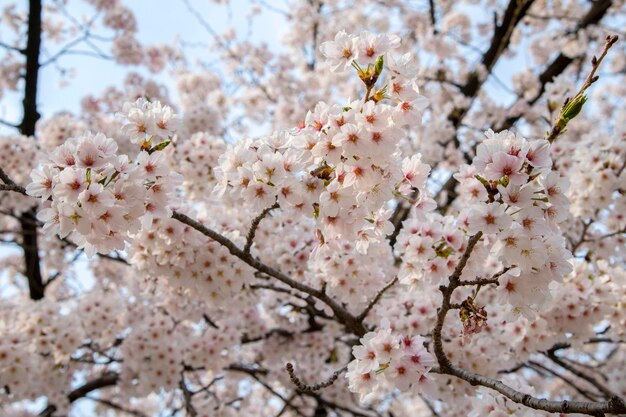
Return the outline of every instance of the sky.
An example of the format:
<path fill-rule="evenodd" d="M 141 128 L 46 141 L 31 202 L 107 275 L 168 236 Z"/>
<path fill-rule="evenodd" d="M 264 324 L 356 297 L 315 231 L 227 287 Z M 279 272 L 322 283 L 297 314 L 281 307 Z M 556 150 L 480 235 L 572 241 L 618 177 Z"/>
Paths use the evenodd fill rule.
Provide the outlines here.
<path fill-rule="evenodd" d="M 172 78 L 166 71 L 156 76 L 137 67 L 121 66 L 112 61 L 79 55 L 67 55 L 58 60 L 59 66 L 51 65 L 45 67 L 40 71 L 39 94 L 38 104 L 43 117 L 48 117 L 58 112 L 65 111 L 76 113 L 80 112 L 80 101 L 86 94 L 97 94 L 110 85 L 120 86 L 127 73 L 132 70 L 155 79 L 165 84 L 168 88 L 170 95 L 175 98 Z M 124 4 L 132 9 L 137 19 L 138 29 L 137 38 L 146 45 L 162 43 L 176 45 L 177 40 L 183 40 L 190 45 L 185 48 L 185 54 L 190 57 L 190 61 L 200 60 L 207 61 L 212 55 L 208 45 L 212 37 L 188 9 L 185 0 L 125 0 Z M 220 5 L 208 0 L 186 0 L 195 9 L 210 23 L 217 33 L 222 33 L 232 27 L 244 37 L 248 30 L 247 17 L 255 0 L 233 0 L 229 6 Z M 275 29 L 287 26 L 281 13 L 264 10 L 256 19 L 252 31 L 255 35 L 255 39 L 267 42 L 272 47 L 279 48 L 281 31 Z M 0 118 L 14 122 L 19 122 L 21 115 L 21 92 L 5 95 L 0 101 Z M 67 11 L 76 18 L 92 16 L 94 9 L 84 1 L 68 1 Z M 55 45 L 48 48 L 50 53 L 43 53 L 40 61 L 43 62 L 60 47 Z M 64 68 L 71 77 L 62 77 L 58 67 Z M 110 49 L 105 42 L 100 44 L 105 52 Z M 9 3 L 9 0 L 0 0 L 0 8 Z M 0 133 L 7 133 L 11 131 L 0 126 Z M 282 5 L 282 0 L 273 0 L 275 4 Z M 0 40 L 5 32 L 0 30 Z"/>

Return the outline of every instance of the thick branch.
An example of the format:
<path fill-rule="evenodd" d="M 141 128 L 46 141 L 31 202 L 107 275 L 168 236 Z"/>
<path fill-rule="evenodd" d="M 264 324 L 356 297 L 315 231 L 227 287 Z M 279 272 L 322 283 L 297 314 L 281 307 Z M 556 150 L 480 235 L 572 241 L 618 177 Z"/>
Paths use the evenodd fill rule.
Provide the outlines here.
<path fill-rule="evenodd" d="M 544 70 L 539 76 L 539 89 L 535 96 L 526 102 L 530 107 L 538 102 L 545 92 L 546 85 L 559 75 L 565 71 L 574 60 L 561 52 Z M 600 0 L 602 1 L 593 2 L 591 7 L 576 27 L 576 31 L 584 29 L 589 26 L 598 23 L 606 14 L 613 2 L 612 0 Z M 498 126 L 497 131 L 508 129 L 512 127 L 517 121 L 523 117 L 522 113 L 507 118 L 502 125 Z"/>
<path fill-rule="evenodd" d="M 29 5 L 28 32 L 27 44 L 24 53 L 26 57 L 26 70 L 24 79 L 23 118 L 19 127 L 22 134 L 26 136 L 33 136 L 35 132 L 35 125 L 40 116 L 37 107 L 37 93 L 39 70 L 39 58 L 41 46 L 42 20 L 42 0 L 30 0 Z M 34 208 L 22 214 L 20 222 L 22 228 L 25 268 L 24 272 L 29 282 L 30 297 L 34 300 L 38 300 L 44 297 L 44 288 L 40 267 L 36 227 L 31 220 L 37 216 Z"/>
<path fill-rule="evenodd" d="M 553 401 L 537 398 L 530 395 L 522 393 L 495 379 L 474 373 L 458 367 L 450 365 L 447 370 L 441 373 L 455 376 L 466 381 L 472 385 L 480 385 L 495 390 L 515 402 L 537 410 L 541 410 L 549 412 L 569 414 L 570 413 L 579 413 L 591 415 L 600 415 L 608 413 L 619 414 L 626 413 L 626 404 L 622 399 L 615 397 L 607 401 L 602 402 L 572 401 Z"/>
<path fill-rule="evenodd" d="M 41 0 L 30 0 L 29 5 L 28 34 L 27 45 L 25 50 L 26 60 L 25 84 L 23 102 L 23 119 L 20 128 L 22 134 L 28 136 L 34 135 L 36 123 L 40 116 L 37 107 L 37 93 L 39 70 L 40 66 L 39 59 L 41 44 L 42 20 L 42 7 Z"/>
<path fill-rule="evenodd" d="M 432 27 L 432 31 L 435 36 L 438 32 L 438 31 L 436 27 L 436 15 L 435 4 L 434 0 L 429 0 L 429 12 L 430 20 Z"/>
<path fill-rule="evenodd" d="M 563 72 L 575 60 L 561 53 L 544 70 L 539 76 L 539 82 L 540 86 L 539 90 L 535 96 L 526 102 L 530 107 L 538 102 L 544 94 L 546 85 Z M 594 2 L 589 10 L 581 19 L 576 27 L 576 31 L 584 29 L 591 25 L 596 24 L 605 16 L 608 10 L 613 3 L 613 0 L 602 0 Z M 456 181 L 451 174 L 448 179 L 437 194 L 445 193 L 447 197 L 440 209 L 444 214 L 457 196 L 455 189 L 456 185 Z M 512 128 L 523 116 L 523 112 L 517 115 L 508 117 L 502 124 L 493 129 L 497 132 Z M 448 119 L 452 120 L 455 127 L 459 127 L 462 121 L 462 117 L 458 121 L 458 123 L 454 123 L 455 120 L 452 114 Z M 462 116 L 465 112 L 461 112 Z"/>
<path fill-rule="evenodd" d="M 80 387 L 70 392 L 67 397 L 70 403 L 72 403 L 85 396 L 91 392 L 103 388 L 116 385 L 120 376 L 115 372 L 108 372 L 97 378 L 89 381 Z M 39 417 L 51 417 L 58 408 L 54 405 L 48 405 L 39 415 Z"/>
<path fill-rule="evenodd" d="M 523 18 L 532 5 L 534 0 L 511 0 L 508 5 L 503 17 L 501 24 L 495 26 L 493 36 L 489 48 L 483 55 L 480 63 L 489 75 L 502 54 L 508 47 L 513 33 L 516 26 Z M 466 84 L 461 88 L 461 92 L 467 97 L 471 98 L 476 97 L 487 77 L 480 75 L 480 71 L 476 70 L 470 74 Z M 453 124 L 455 128 L 459 127 L 465 115 L 469 110 L 472 105 L 462 108 L 455 108 L 448 118 Z"/>
<path fill-rule="evenodd" d="M 537 410 L 560 413 L 580 413 L 592 415 L 599 415 L 607 413 L 613 413 L 617 414 L 626 413 L 626 402 L 618 397 L 612 397 L 609 401 L 601 402 L 561 401 L 553 401 L 537 398 L 518 391 L 498 380 L 483 375 L 477 374 L 453 365 L 444 352 L 442 337 L 442 331 L 446 316 L 451 307 L 451 298 L 453 291 L 461 285 L 460 277 L 475 246 L 482 236 L 482 231 L 470 238 L 467 248 L 449 280 L 448 285 L 440 287 L 443 297 L 442 306 L 438 309 L 436 325 L 433 331 L 433 342 L 435 355 L 439 363 L 438 373 L 455 376 L 466 381 L 472 385 L 479 385 L 493 389 L 515 402 Z"/>
<path fill-rule="evenodd" d="M 193 228 L 227 248 L 232 255 L 238 258 L 256 270 L 274 278 L 282 282 L 290 287 L 308 294 L 326 304 L 333 312 L 337 321 L 345 326 L 347 330 L 356 335 L 362 336 L 367 332 L 362 323 L 345 308 L 340 304 L 328 296 L 326 293 L 294 280 L 280 271 L 262 262 L 250 254 L 239 248 L 236 244 L 226 237 L 184 214 L 178 212 L 174 212 L 171 217 Z"/>

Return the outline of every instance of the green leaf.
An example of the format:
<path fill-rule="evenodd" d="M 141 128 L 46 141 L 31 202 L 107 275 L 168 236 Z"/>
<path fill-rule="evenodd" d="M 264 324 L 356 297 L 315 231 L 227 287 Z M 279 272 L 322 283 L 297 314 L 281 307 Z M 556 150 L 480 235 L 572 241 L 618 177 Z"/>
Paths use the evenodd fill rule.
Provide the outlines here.
<path fill-rule="evenodd" d="M 172 141 L 168 140 L 155 145 L 150 151 L 150 153 L 154 152 L 155 151 L 161 151 L 167 147 L 171 142 Z"/>

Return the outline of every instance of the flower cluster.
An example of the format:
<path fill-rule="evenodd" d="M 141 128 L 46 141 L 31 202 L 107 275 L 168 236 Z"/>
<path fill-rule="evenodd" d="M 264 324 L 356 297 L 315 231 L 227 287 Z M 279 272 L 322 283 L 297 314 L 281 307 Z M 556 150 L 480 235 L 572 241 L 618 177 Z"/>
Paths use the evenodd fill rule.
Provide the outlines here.
<path fill-rule="evenodd" d="M 63 144 L 68 137 L 77 137 L 85 133 L 87 129 L 84 123 L 79 120 L 68 113 L 59 113 L 47 119 L 40 120 L 37 124 L 37 137 L 42 148 L 47 151 L 52 151 L 57 147 Z"/>
<path fill-rule="evenodd" d="M 546 140 L 537 140 L 530 142 L 508 131 L 496 134 L 489 130 L 486 140 L 478 146 L 477 155 L 472 166 L 460 178 L 461 184 L 480 182 L 487 193 L 486 202 L 475 201 L 475 205 L 461 215 L 470 234 L 481 231 L 485 234 L 495 234 L 497 240 L 492 249 L 504 267 L 511 269 L 501 286 L 508 302 L 515 306 L 532 304 L 541 305 L 546 299 L 548 286 L 551 281 L 558 281 L 573 269 L 569 261 L 571 255 L 565 248 L 565 241 L 559 234 L 559 225 L 567 216 L 569 205 L 565 192 L 568 186 L 567 180 L 551 170 L 550 145 Z M 472 172 L 474 178 L 468 178 L 468 172 Z"/>
<path fill-rule="evenodd" d="M 223 139 L 201 132 L 193 134 L 189 139 L 183 141 L 179 140 L 176 144 L 176 153 L 175 157 L 178 162 L 179 171 L 184 178 L 183 186 L 187 192 L 189 197 L 195 200 L 201 200 L 210 198 L 212 190 L 216 182 L 214 173 L 214 169 L 218 163 L 219 157 L 223 154 L 226 149 L 226 144 Z"/>
<path fill-rule="evenodd" d="M 211 304 L 216 305 L 227 302 L 241 290 L 245 278 L 251 275 L 249 267 L 230 255 L 227 249 L 188 226 L 169 218 L 154 219 L 150 227 L 138 233 L 130 246 L 131 262 L 149 278 L 165 277 L 172 288 L 186 288 L 195 296 L 211 300 Z"/>
<path fill-rule="evenodd" d="M 404 222 L 403 228 L 398 236 L 395 247 L 403 260 L 398 277 L 401 283 L 409 285 L 424 279 L 437 283 L 449 275 L 455 268 L 464 250 L 467 246 L 467 237 L 457 225 L 455 219 L 450 216 L 444 217 L 437 213 L 432 213 L 425 210 L 420 218 L 410 219 Z"/>
<path fill-rule="evenodd" d="M 379 242 L 369 245 L 366 255 L 358 252 L 355 244 L 345 242 L 341 245 L 325 246 L 310 256 L 309 263 L 309 268 L 315 272 L 320 282 L 328 286 L 328 293 L 335 298 L 350 306 L 350 310 L 357 312 L 358 309 L 363 309 L 366 305 L 387 282 L 394 273 L 394 268 L 390 267 L 393 263 L 393 257 L 389 245 L 385 242 Z"/>
<path fill-rule="evenodd" d="M 125 103 L 121 115 L 129 121 L 122 128 L 122 132 L 126 134 L 132 143 L 138 143 L 145 147 L 149 147 L 152 142 L 158 143 L 167 140 L 173 136 L 181 124 L 181 120 L 171 107 L 162 105 L 159 101 L 151 102 L 142 97 L 133 103 L 129 102 Z"/>
<path fill-rule="evenodd" d="M 340 238 L 361 240 L 360 249 L 366 250 L 368 240 L 378 241 L 390 231 L 390 226 L 380 211 L 394 194 L 409 196 L 417 189 L 426 194 L 425 183 L 430 168 L 417 155 L 403 161 L 397 146 L 405 136 L 404 127 L 420 120 L 426 101 L 419 93 L 416 83 L 417 71 L 410 53 L 396 61 L 384 54 L 399 44 L 393 37 L 363 33 L 357 37 L 351 37 L 350 44 L 362 45 L 364 53 L 351 52 L 349 63 L 353 63 L 367 90 L 363 100 L 353 101 L 346 106 L 332 105 L 320 102 L 307 115 L 303 124 L 295 131 L 285 132 L 255 141 L 242 141 L 226 151 L 216 172 L 219 183 L 217 190 L 220 196 L 226 195 L 236 201 L 245 201 L 260 211 L 277 201 L 283 209 L 302 215 L 312 216 L 316 219 L 322 243 Z M 376 81 L 383 71 L 383 62 L 387 62 L 388 73 L 387 84 L 375 89 Z M 326 43 L 321 48 L 329 54 L 339 46 Z M 357 57 L 366 57 L 357 63 Z"/>
<path fill-rule="evenodd" d="M 403 258 L 400 276 L 401 281 L 408 284 L 426 278 L 438 282 L 452 273 L 466 249 L 469 237 L 480 232 L 489 240 L 475 249 L 472 258 L 474 265 L 479 265 L 475 259 L 484 259 L 490 253 L 498 259 L 505 271 L 501 279 L 501 301 L 530 313 L 524 306 L 543 304 L 549 295 L 548 286 L 551 281 L 558 281 L 572 269 L 564 240 L 558 233 L 559 223 L 565 219 L 569 203 L 565 194 L 568 182 L 551 169 L 550 146 L 546 140 L 528 141 L 508 131 L 497 133 L 488 130 L 486 140 L 477 147 L 477 155 L 471 166 L 465 165 L 455 177 L 459 182 L 460 194 L 465 204 L 457 218 L 426 212 L 425 217 L 407 220 L 395 246 Z M 473 280 L 472 268 L 465 268 L 463 276 Z"/>
<path fill-rule="evenodd" d="M 151 392 L 157 392 L 162 388 L 171 389 L 177 386 L 180 379 L 180 373 L 182 368 L 183 350 L 182 345 L 169 343 L 168 340 L 175 336 L 175 329 L 172 319 L 162 314 L 157 314 L 138 324 L 126 338 L 122 346 L 122 350 L 125 360 L 121 375 L 123 385 L 135 395 L 144 396 Z"/>
<path fill-rule="evenodd" d="M 45 300 L 26 303 L 17 297 L 0 306 L 0 414 L 14 415 L 45 397 L 50 408 L 67 415 L 74 391 L 98 402 L 95 413 L 106 414 L 111 405 L 139 416 L 181 412 L 202 415 L 357 414 L 421 415 L 430 410 L 443 415 L 547 416 L 450 375 L 445 363 L 434 373 L 434 348 L 456 367 L 503 382 L 521 393 L 560 399 L 589 394 L 601 402 L 626 393 L 623 371 L 626 312 L 626 278 L 623 261 L 626 200 L 622 116 L 611 118 L 607 135 L 595 126 L 568 126 L 566 141 L 527 140 L 509 131 L 481 133 L 475 126 L 513 126 L 519 118 L 530 137 L 542 137 L 547 119 L 572 85 L 568 72 L 542 87 L 531 70 L 510 76 L 520 100 L 510 107 L 502 106 L 479 89 L 488 72 L 454 53 L 457 36 L 466 45 L 485 36 L 455 5 L 437 9 L 437 29 L 401 2 L 375 1 L 353 8 L 326 2 L 321 6 L 295 1 L 289 12 L 300 23 L 323 17 L 312 38 L 305 23 L 290 39 L 290 47 L 308 52 L 306 69 L 298 54 L 276 54 L 267 47 L 235 42 L 233 33 L 222 34 L 220 48 L 235 80 L 224 80 L 222 71 L 194 73 L 181 56 L 183 71 L 176 74 L 181 117 L 176 114 L 163 85 L 131 73 L 122 88 L 107 88 L 100 97 L 83 100 L 84 116 L 60 114 L 38 124 L 36 138 L 0 138 L 5 150 L 0 164 L 18 184 L 25 184 L 23 159 L 36 166 L 27 193 L 42 198 L 38 217 L 47 233 L 63 236 L 38 243 Z M 112 55 L 120 62 L 162 70 L 174 53 L 170 47 L 145 47 L 133 37 L 138 23 L 120 0 L 88 0 L 102 14 L 104 26 L 116 33 Z M 395 35 L 341 32 L 315 52 L 302 39 L 330 39 L 328 31 L 344 18 L 361 23 L 383 5 L 393 7 L 421 44 L 418 56 L 401 53 L 417 48 Z M 5 212 L 5 242 L 21 243 L 15 220 L 34 200 L 8 191 L 1 204 Z M 25 294 L 23 258 L 6 256 L 0 284 Z M 596 381 L 609 389 L 578 390 L 579 376 L 548 378 L 539 367 L 559 375 L 602 368 L 607 376 Z M 71 242 L 90 254 L 124 248 L 124 252 L 90 260 L 88 284 L 83 286 L 83 267 L 70 267 L 80 254 Z M 257 134 L 269 125 L 282 131 L 256 139 L 236 140 L 243 132 Z M 377 30 L 407 29 L 380 18 L 368 23 Z M 44 24 L 47 35 L 65 36 L 52 22 Z M 532 27 L 540 14 L 531 10 L 522 20 Z M 549 362 L 552 351 L 570 368 Z M 21 22 L 8 7 L 2 19 Z M 285 370 L 285 362 L 296 363 L 297 376 Z M 37 145 L 49 153 L 38 163 Z M 9 60 L 0 66 L 0 74 L 13 64 Z M 325 388 L 310 392 L 302 384 Z M 350 75 L 358 77 L 357 83 L 344 82 Z M 608 100 L 601 111 L 614 109 Z"/>
<path fill-rule="evenodd" d="M 42 198 L 46 207 L 38 213 L 38 220 L 45 222 L 43 229 L 47 235 L 57 234 L 62 238 L 69 236 L 90 255 L 96 252 L 105 253 L 115 249 L 123 249 L 130 235 L 140 230 L 142 226 L 149 227 L 153 218 L 168 217 L 172 214 L 168 207 L 175 187 L 180 181 L 179 175 L 171 172 L 161 150 L 167 145 L 167 141 L 151 146 L 156 133 L 168 136 L 172 134 L 168 121 L 175 118 L 167 106 L 163 107 L 158 103 L 149 106 L 144 103 L 141 107 L 126 105 L 127 115 L 130 121 L 124 128 L 132 140 L 140 139 L 142 148 L 133 160 L 125 155 L 117 155 L 118 143 L 104 135 L 87 133 L 77 138 L 70 138 L 52 152 L 44 163 L 31 174 L 32 182 L 26 187 L 29 195 Z M 146 128 L 140 129 L 139 124 Z"/>
<path fill-rule="evenodd" d="M 377 35 L 369 32 L 363 32 L 359 35 L 348 34 L 343 30 L 337 33 L 334 40 L 322 43 L 320 49 L 325 56 L 333 71 L 343 71 L 351 67 L 355 61 L 366 65 L 370 64 L 374 64 L 378 57 L 399 46 L 401 41 L 399 37 L 395 35 L 381 34 Z"/>
<path fill-rule="evenodd" d="M 348 365 L 348 371 L 347 376 L 350 390 L 361 394 L 362 401 L 366 400 L 369 394 L 376 391 L 379 385 L 394 387 L 404 391 L 424 378 L 435 362 L 433 357 L 424 347 L 424 339 L 419 336 L 397 336 L 389 329 L 382 329 L 375 332 L 367 333 L 360 341 L 360 345 L 353 347 L 353 355 L 355 359 Z"/>

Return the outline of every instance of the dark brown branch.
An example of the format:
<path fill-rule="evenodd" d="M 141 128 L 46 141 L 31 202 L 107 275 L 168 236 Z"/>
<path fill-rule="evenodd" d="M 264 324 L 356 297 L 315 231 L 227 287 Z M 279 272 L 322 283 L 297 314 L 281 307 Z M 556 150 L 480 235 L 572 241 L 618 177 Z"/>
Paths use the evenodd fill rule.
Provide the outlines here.
<path fill-rule="evenodd" d="M 560 358 L 553 352 L 547 352 L 546 355 L 549 359 L 555 363 L 568 371 L 577 377 L 585 381 L 590 384 L 605 396 L 605 398 L 609 399 L 617 396 L 618 395 L 606 387 L 601 383 L 591 376 L 582 372 L 566 362 L 565 362 Z"/>
<path fill-rule="evenodd" d="M 478 278 L 473 280 L 465 281 L 460 281 L 458 286 L 479 286 L 492 284 L 499 285 L 499 278 L 511 269 L 510 267 L 506 267 L 501 271 L 495 274 L 490 278 Z"/>
<path fill-rule="evenodd" d="M 574 59 L 567 56 L 561 53 L 553 60 L 539 76 L 539 80 L 540 88 L 536 95 L 525 103 L 530 106 L 534 105 L 544 94 L 546 85 L 563 72 L 574 62 Z M 602 0 L 594 2 L 586 14 L 581 19 L 576 27 L 576 31 L 584 29 L 591 25 L 597 24 L 606 14 L 608 10 L 613 3 L 613 0 Z M 455 189 L 456 185 L 456 181 L 451 174 L 446 182 L 438 192 L 437 196 L 446 193 L 446 200 L 439 208 L 440 212 L 445 213 L 457 196 Z M 513 127 L 523 116 L 523 112 L 517 115 L 508 117 L 502 124 L 493 129 L 497 132 Z M 461 125 L 462 119 L 461 117 L 456 125 L 451 114 L 448 118 L 453 121 L 455 128 Z M 467 162 L 469 158 L 466 153 L 465 158 Z M 435 197 L 436 202 L 439 199 Z M 466 113 L 462 112 L 463 116 Z"/>
<path fill-rule="evenodd" d="M 258 271 L 274 278 L 282 282 L 292 288 L 308 294 L 326 304 L 333 312 L 337 321 L 345 326 L 348 331 L 358 336 L 362 336 L 367 332 L 362 323 L 344 307 L 336 301 L 328 296 L 326 293 L 294 280 L 280 271 L 262 262 L 239 248 L 236 244 L 226 237 L 184 214 L 178 212 L 174 212 L 171 217 L 195 229 L 206 236 L 216 241 L 229 250 L 230 253 Z"/>
<path fill-rule="evenodd" d="M 16 185 L 16 184 L 0 166 L 0 180 L 2 180 L 5 184 L 10 185 Z M 26 195 L 26 193 L 25 188 L 23 191 L 21 190 L 16 191 L 20 193 Z"/>
<path fill-rule="evenodd" d="M 539 76 L 539 90 L 534 97 L 527 101 L 527 105 L 531 106 L 538 102 L 545 92 L 545 86 L 556 77 L 565 71 L 574 61 L 574 59 L 565 55 L 561 52 L 544 70 Z M 591 25 L 597 24 L 606 14 L 613 3 L 613 0 L 601 0 L 592 3 L 592 6 L 579 22 L 576 27 L 576 31 L 584 29 Z M 511 128 L 517 121 L 523 117 L 521 113 L 517 115 L 508 117 L 495 131 L 499 131 Z"/>
<path fill-rule="evenodd" d="M 295 373 L 295 371 L 292 363 L 287 363 L 285 367 L 288 373 L 293 384 L 297 387 L 300 392 L 315 392 L 332 385 L 336 381 L 340 374 L 347 370 L 347 366 L 344 367 L 334 372 L 331 377 L 321 383 L 317 383 L 313 385 L 309 385 L 302 382 Z"/>
<path fill-rule="evenodd" d="M 626 402 L 618 397 L 613 397 L 604 402 L 552 401 L 534 397 L 516 390 L 498 380 L 463 369 L 452 364 L 445 352 L 443 346 L 442 331 L 446 316 L 451 307 L 451 301 L 452 294 L 459 285 L 460 277 L 475 246 L 482 236 L 482 231 L 470 238 L 466 250 L 450 278 L 448 284 L 440 287 L 443 297 L 441 306 L 437 312 L 437 320 L 432 335 L 435 355 L 439 363 L 439 367 L 432 372 L 455 376 L 473 385 L 480 385 L 495 390 L 515 402 L 537 410 L 559 413 L 580 413 L 592 415 L 599 415 L 609 413 L 619 414 L 626 413 Z"/>
<path fill-rule="evenodd" d="M 196 417 L 198 414 L 195 408 L 192 403 L 192 394 L 187 387 L 184 378 L 184 374 L 180 379 L 179 387 L 183 394 L 184 404 L 187 415 L 192 417 Z"/>
<path fill-rule="evenodd" d="M 342 411 L 350 414 L 355 417 L 372 417 L 372 414 L 365 414 L 361 412 L 337 403 L 326 399 L 317 393 L 313 392 L 306 392 L 304 394 L 318 401 L 318 406 L 331 409 L 336 410 Z M 372 408 L 367 409 L 376 416 L 380 416 L 382 415 Z M 344 415 L 338 413 L 336 415 Z M 314 416 L 317 417 L 317 414 Z"/>
<path fill-rule="evenodd" d="M 592 401 L 596 401 L 600 394 L 590 392 L 580 387 L 573 381 L 565 376 L 554 370 L 538 362 L 532 360 L 527 362 L 530 366 L 530 369 L 534 370 L 542 376 L 547 376 L 540 374 L 539 369 L 543 370 L 552 375 L 560 379 L 579 393 L 586 398 Z"/>
<path fill-rule="evenodd" d="M 253 343 L 259 341 L 268 339 L 275 335 L 281 336 L 285 338 L 291 338 L 295 335 L 293 332 L 280 328 L 274 328 L 264 334 L 263 335 L 251 338 L 244 334 L 244 335 L 241 339 L 241 343 L 244 344 Z"/>
<path fill-rule="evenodd" d="M 204 321 L 210 326 L 216 329 L 219 329 L 219 326 L 211 319 L 209 315 L 205 313 L 203 316 Z"/>
<path fill-rule="evenodd" d="M 371 310 L 381 298 L 385 292 L 393 286 L 399 280 L 395 277 L 381 289 L 362 312 L 357 317 L 358 320 L 363 321 Z"/>
<path fill-rule="evenodd" d="M 398 201 L 395 209 L 389 221 L 393 224 L 394 228 L 393 232 L 387 236 L 389 243 L 392 248 L 394 247 L 398 236 L 401 230 L 402 224 L 408 217 L 411 210 L 411 206 L 408 206 L 401 201 Z"/>
<path fill-rule="evenodd" d="M 12 123 L 2 119 L 0 119 L 0 125 L 3 125 L 10 128 L 19 129 L 19 125 L 14 123 Z"/>
<path fill-rule="evenodd" d="M 502 54 L 508 47 L 515 28 L 529 10 L 532 5 L 534 0 L 511 0 L 508 5 L 504 13 L 501 23 L 495 25 L 494 32 L 489 48 L 483 55 L 481 61 L 481 66 L 485 69 L 487 74 L 490 74 Z M 475 98 L 483 84 L 486 80 L 486 77 L 480 75 L 480 71 L 474 70 L 469 76 L 461 91 L 466 97 Z M 462 108 L 458 107 L 453 109 L 448 118 L 452 123 L 455 128 L 459 127 L 464 117 L 472 105 Z"/>
<path fill-rule="evenodd" d="M 254 218 L 252 222 L 249 230 L 247 234 L 246 243 L 243 249 L 244 253 L 249 254 L 255 238 L 256 232 L 259 226 L 261 221 L 269 214 L 269 212 L 279 207 L 278 202 L 275 202 L 272 206 L 265 208 L 258 216 Z"/>
<path fill-rule="evenodd" d="M 85 397 L 95 402 L 97 402 L 107 406 L 111 408 L 122 412 L 128 414 L 138 417 L 147 417 L 147 415 L 137 410 L 126 408 L 120 405 L 109 400 L 105 399 L 90 397 Z"/>
<path fill-rule="evenodd" d="M 257 376 L 257 372 L 251 371 L 245 367 L 243 368 L 236 368 L 228 369 L 233 371 L 240 372 L 250 375 L 253 379 L 267 389 L 271 393 L 278 398 L 287 406 L 296 412 L 299 416 L 303 417 L 307 417 L 299 408 L 294 405 L 291 400 L 286 398 L 278 392 L 263 380 Z"/>
<path fill-rule="evenodd" d="M 266 375 L 270 372 L 268 370 L 260 367 L 253 367 L 248 365 L 236 364 L 232 364 L 223 369 L 228 371 L 232 371 L 245 373 L 251 375 Z"/>
<path fill-rule="evenodd" d="M 17 184 L 8 176 L 4 170 L 0 166 L 0 178 L 5 184 L 0 184 L 0 191 L 10 191 L 19 193 L 27 196 L 25 188 Z"/>
<path fill-rule="evenodd" d="M 482 375 L 471 372 L 453 365 L 450 365 L 447 370 L 441 373 L 455 376 L 466 381 L 472 385 L 480 385 L 494 390 L 515 402 L 537 410 L 541 410 L 549 412 L 569 414 L 570 413 L 580 413 L 594 416 L 606 414 L 621 414 L 626 413 L 626 403 L 621 399 L 617 397 L 612 398 L 608 401 L 600 402 L 574 401 L 553 401 L 534 397 L 516 390 L 498 380 Z"/>
<path fill-rule="evenodd" d="M 453 292 L 459 285 L 460 277 L 474 248 L 482 236 L 482 231 L 470 237 L 467 248 L 449 279 L 448 285 L 440 287 L 443 297 L 442 306 L 438 309 L 436 325 L 433 330 L 433 334 L 434 350 L 441 369 L 444 373 L 452 366 L 443 349 L 442 335 L 442 331 L 446 316 L 451 307 L 451 297 Z"/>
<path fill-rule="evenodd" d="M 592 65 L 592 69 L 588 75 L 582 87 L 572 99 L 566 99 L 561 109 L 559 117 L 555 121 L 546 139 L 551 143 L 561 134 L 564 132 L 568 122 L 576 116 L 580 111 L 586 100 L 584 93 L 592 84 L 598 80 L 598 76 L 595 75 L 602 61 L 605 57 L 612 46 L 619 40 L 617 35 L 612 36 L 607 36 L 600 58 L 593 56 L 591 61 Z"/>
<path fill-rule="evenodd" d="M 103 388 L 116 385 L 119 379 L 119 375 L 115 372 L 108 372 L 97 378 L 89 381 L 80 387 L 70 392 L 67 397 L 70 403 L 72 403 L 79 399 L 84 397 L 91 392 Z M 39 417 L 51 417 L 58 408 L 54 405 L 48 405 L 39 415 Z"/>
<path fill-rule="evenodd" d="M 13 185 L 4 184 L 0 184 L 0 191 L 9 191 L 16 192 L 22 194 L 24 194 L 24 188 L 18 185 L 13 184 Z"/>
<path fill-rule="evenodd" d="M 33 136 L 35 132 L 35 125 L 40 116 L 37 105 L 37 94 L 39 71 L 40 67 L 39 58 L 41 47 L 42 23 L 42 0 L 29 0 L 28 35 L 26 48 L 24 52 L 26 59 L 24 82 L 23 113 L 22 121 L 19 127 L 22 134 L 26 136 Z M 29 283 L 30 299 L 37 300 L 44 298 L 44 288 L 40 266 L 40 259 L 38 249 L 38 237 L 36 231 L 36 227 L 31 220 L 37 216 L 34 208 L 23 213 L 20 219 L 20 223 L 23 232 L 24 258 L 25 266 L 24 271 Z"/>
<path fill-rule="evenodd" d="M 23 103 L 23 119 L 20 128 L 22 134 L 28 136 L 34 135 L 36 123 L 40 116 L 37 107 L 37 93 L 39 70 L 40 66 L 39 59 L 41 44 L 42 22 L 42 7 L 41 0 L 29 0 L 28 34 L 27 45 L 24 52 L 26 57 L 26 70 L 24 79 L 25 81 Z"/>
<path fill-rule="evenodd" d="M 25 50 L 15 46 L 8 44 L 4 42 L 0 41 L 0 47 L 1 47 L 8 50 L 22 54 L 25 54 Z"/>
<path fill-rule="evenodd" d="M 429 0 L 429 14 L 432 27 L 432 31 L 435 36 L 438 32 L 438 31 L 436 27 L 436 13 L 434 0 Z"/>

